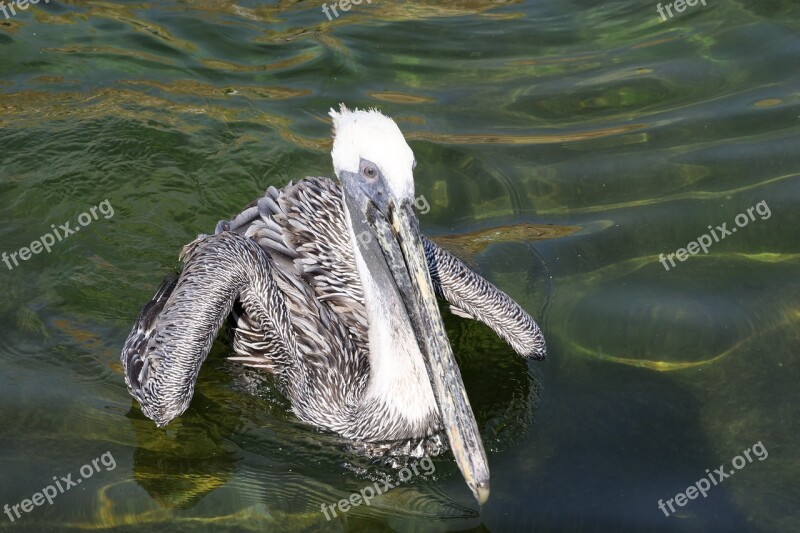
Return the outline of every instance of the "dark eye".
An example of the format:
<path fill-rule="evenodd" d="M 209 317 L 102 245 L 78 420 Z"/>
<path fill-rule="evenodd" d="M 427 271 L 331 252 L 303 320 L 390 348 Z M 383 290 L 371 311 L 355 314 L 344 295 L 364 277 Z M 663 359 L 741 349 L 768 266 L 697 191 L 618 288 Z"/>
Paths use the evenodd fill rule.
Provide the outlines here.
<path fill-rule="evenodd" d="M 377 177 L 378 173 L 377 169 L 372 165 L 366 165 L 364 168 L 363 172 L 365 176 L 369 178 L 373 178 L 373 179 Z"/>

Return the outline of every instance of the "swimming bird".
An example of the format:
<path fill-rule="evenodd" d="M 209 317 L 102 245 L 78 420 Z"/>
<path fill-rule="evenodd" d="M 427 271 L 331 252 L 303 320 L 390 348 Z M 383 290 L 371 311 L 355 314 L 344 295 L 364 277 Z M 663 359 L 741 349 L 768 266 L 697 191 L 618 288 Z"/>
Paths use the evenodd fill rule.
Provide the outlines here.
<path fill-rule="evenodd" d="M 485 323 L 524 358 L 543 359 L 546 343 L 538 325 L 515 301 L 421 233 L 414 209 L 414 154 L 394 121 L 376 110 L 348 110 L 343 104 L 339 111 L 331 110 L 334 139 L 331 153 L 336 181 L 326 178 L 306 178 L 279 190 L 273 187 L 230 221 L 220 221 L 213 235 L 201 235 L 182 250 L 183 270 L 178 277 L 168 278 L 142 310 L 121 352 L 127 387 L 146 415 L 162 427 L 187 409 L 202 364 L 225 318 L 229 318 L 234 360 L 272 374 L 299 420 L 362 443 L 404 442 L 444 433 L 466 482 L 481 505 L 489 496 L 489 468 L 478 428 L 438 309 L 437 296 L 449 303 L 452 312 Z"/>

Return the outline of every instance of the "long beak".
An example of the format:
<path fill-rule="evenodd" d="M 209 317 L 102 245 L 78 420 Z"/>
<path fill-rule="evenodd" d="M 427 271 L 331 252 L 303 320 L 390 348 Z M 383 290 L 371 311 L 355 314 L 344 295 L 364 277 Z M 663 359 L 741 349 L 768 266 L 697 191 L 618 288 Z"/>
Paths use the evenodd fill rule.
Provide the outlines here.
<path fill-rule="evenodd" d="M 389 202 L 381 209 L 371 202 L 363 206 L 367 224 L 376 238 L 407 311 L 424 359 L 430 381 L 448 439 L 457 463 L 468 485 L 479 504 L 483 505 L 489 497 L 489 475 L 488 462 L 472 409 L 441 318 L 422 245 L 417 219 L 410 201 L 406 201 L 398 206 Z"/>

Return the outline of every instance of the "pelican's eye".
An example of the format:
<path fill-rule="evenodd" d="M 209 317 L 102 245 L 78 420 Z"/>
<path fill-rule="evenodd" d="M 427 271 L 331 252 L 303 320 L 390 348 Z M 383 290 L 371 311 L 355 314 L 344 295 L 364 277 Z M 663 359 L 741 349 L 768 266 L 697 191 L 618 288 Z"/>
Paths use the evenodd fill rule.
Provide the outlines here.
<path fill-rule="evenodd" d="M 362 175 L 371 180 L 374 180 L 378 178 L 379 174 L 377 167 L 373 163 L 366 161 L 362 161 L 361 170 Z"/>

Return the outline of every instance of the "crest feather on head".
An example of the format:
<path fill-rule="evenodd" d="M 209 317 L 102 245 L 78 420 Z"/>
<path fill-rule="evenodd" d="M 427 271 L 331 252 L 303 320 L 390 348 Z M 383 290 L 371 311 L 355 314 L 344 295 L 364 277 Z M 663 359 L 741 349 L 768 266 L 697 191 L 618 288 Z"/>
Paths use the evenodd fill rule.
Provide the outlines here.
<path fill-rule="evenodd" d="M 362 158 L 377 165 L 385 177 L 389 186 L 398 198 L 413 197 L 414 190 L 413 175 L 414 156 L 397 124 L 389 117 L 383 114 L 376 107 L 367 110 L 349 109 L 342 103 L 338 112 L 331 107 L 329 114 L 333 120 L 333 133 L 334 139 L 332 151 L 333 166 L 337 176 L 343 171 L 358 173 Z"/>

